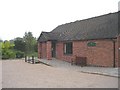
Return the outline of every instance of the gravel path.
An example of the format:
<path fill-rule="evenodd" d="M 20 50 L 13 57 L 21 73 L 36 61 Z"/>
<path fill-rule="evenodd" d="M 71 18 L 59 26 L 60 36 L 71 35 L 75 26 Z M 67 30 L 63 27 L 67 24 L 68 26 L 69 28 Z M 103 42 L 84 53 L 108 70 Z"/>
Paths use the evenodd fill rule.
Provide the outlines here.
<path fill-rule="evenodd" d="M 2 62 L 2 76 L 3 74 L 2 81 L 2 87 L 5 88 L 117 88 L 118 86 L 118 78 L 105 76 L 91 74 L 83 73 L 75 71 L 73 71 L 69 69 L 59 68 L 55 67 L 47 66 L 43 64 L 34 64 L 26 63 L 22 60 L 7 60 Z"/>

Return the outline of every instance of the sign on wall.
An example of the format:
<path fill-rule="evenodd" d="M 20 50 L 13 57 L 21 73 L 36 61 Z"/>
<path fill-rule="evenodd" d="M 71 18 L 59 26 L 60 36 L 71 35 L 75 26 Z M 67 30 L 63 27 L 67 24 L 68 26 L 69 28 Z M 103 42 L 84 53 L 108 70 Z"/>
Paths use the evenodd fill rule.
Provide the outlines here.
<path fill-rule="evenodd" d="M 96 46 L 96 43 L 94 42 L 89 42 L 88 41 L 87 46 L 93 47 Z"/>

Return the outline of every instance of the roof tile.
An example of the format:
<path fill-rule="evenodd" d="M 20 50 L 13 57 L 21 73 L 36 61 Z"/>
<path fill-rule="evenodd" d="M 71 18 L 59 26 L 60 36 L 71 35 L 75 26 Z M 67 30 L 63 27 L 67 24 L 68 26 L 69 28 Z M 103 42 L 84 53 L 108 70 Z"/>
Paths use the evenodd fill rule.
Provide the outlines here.
<path fill-rule="evenodd" d="M 116 38 L 116 37 L 118 34 L 118 16 L 119 12 L 115 12 L 117 13 L 112 13 L 96 17 L 92 18 L 79 21 L 71 22 L 72 23 L 63 24 L 57 27 L 53 30 L 50 32 L 42 32 L 39 38 L 39 40 L 40 42 L 50 40 L 56 40 L 60 41 L 71 40 L 80 40 L 97 39 L 112 38 Z"/>

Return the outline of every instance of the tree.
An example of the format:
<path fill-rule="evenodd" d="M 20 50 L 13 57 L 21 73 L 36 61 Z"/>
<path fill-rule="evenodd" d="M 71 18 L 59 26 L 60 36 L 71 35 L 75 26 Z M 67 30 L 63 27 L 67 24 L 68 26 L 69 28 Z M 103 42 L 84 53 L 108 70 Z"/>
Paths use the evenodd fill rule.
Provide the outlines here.
<path fill-rule="evenodd" d="M 4 59 L 15 58 L 15 53 L 13 49 L 14 45 L 13 43 L 9 43 L 11 42 L 9 41 L 5 40 L 7 41 L 2 42 L 2 59 Z"/>
<path fill-rule="evenodd" d="M 10 41 L 7 41 L 7 40 L 3 42 L 2 45 L 2 49 L 7 49 L 5 50 L 9 49 L 13 49 L 14 45 L 15 47 L 14 43 L 10 43 Z"/>
<path fill-rule="evenodd" d="M 3 41 L 4 40 L 0 39 L 0 60 L 2 57 L 2 45 Z"/>
<path fill-rule="evenodd" d="M 20 51 L 25 52 L 25 47 L 26 43 L 24 42 L 23 38 L 18 37 L 14 39 L 14 45 L 15 43 L 14 49 Z"/>
<path fill-rule="evenodd" d="M 32 32 L 27 32 L 29 33 L 25 32 L 25 34 L 23 38 L 26 44 L 25 48 L 26 50 L 26 54 L 30 54 L 34 52 L 35 52 L 35 46 L 37 42 L 36 38 L 33 37 Z"/>
<path fill-rule="evenodd" d="M 36 42 L 34 46 L 35 53 L 36 52 L 38 52 L 38 43 Z"/>

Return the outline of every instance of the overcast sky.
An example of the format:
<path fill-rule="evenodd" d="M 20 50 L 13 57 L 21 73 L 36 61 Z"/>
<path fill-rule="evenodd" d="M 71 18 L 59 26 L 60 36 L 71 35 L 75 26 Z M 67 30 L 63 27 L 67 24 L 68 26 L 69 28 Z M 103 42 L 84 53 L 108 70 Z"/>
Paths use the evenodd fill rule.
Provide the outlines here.
<path fill-rule="evenodd" d="M 77 21 L 75 20 L 80 20 L 89 18 L 105 14 L 116 12 L 118 11 L 118 4 L 119 0 L 0 0 L 0 38 L 2 38 L 4 40 L 8 40 L 13 39 L 16 37 L 23 37 L 24 33 L 30 31 L 33 33 L 34 37 L 38 38 L 39 34 L 40 36 L 41 31 L 46 31 L 48 32 L 52 30 L 58 26 L 59 25 L 67 23 Z"/>

